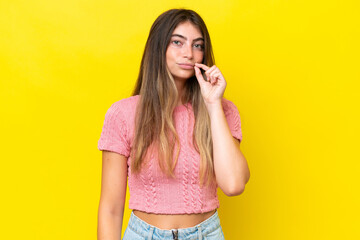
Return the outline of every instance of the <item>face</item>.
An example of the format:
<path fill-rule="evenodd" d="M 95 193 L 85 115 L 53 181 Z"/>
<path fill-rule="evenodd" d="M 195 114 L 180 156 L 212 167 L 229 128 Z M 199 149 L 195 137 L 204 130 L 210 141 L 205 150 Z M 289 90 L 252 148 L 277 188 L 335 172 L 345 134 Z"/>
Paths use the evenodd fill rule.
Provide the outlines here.
<path fill-rule="evenodd" d="M 201 63 L 203 59 L 204 55 L 204 40 L 202 35 L 199 29 L 190 22 L 185 22 L 179 24 L 174 30 L 172 34 L 171 39 L 166 52 L 166 60 L 167 66 L 170 72 L 176 81 L 181 80 L 185 80 L 191 77 L 195 74 L 194 67 L 194 63 Z"/>

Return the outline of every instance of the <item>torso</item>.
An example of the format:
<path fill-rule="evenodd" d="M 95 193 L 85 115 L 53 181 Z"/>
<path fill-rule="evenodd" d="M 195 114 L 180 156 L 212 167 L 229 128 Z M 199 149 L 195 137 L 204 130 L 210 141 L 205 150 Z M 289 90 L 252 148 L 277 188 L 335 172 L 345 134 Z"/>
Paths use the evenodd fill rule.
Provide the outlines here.
<path fill-rule="evenodd" d="M 200 156 L 191 143 L 195 120 L 191 104 L 188 103 L 184 105 L 178 105 L 174 111 L 175 115 L 179 121 L 175 121 L 175 127 L 184 139 L 189 139 L 181 146 L 182 150 L 179 154 L 178 166 L 175 170 L 176 179 L 169 178 L 164 184 L 156 184 L 157 201 L 150 193 L 146 194 L 147 189 L 151 189 L 154 183 L 163 178 L 158 164 L 152 164 L 142 172 L 142 177 L 136 177 L 129 170 L 129 184 L 130 196 L 129 205 L 130 209 L 135 209 L 138 207 L 144 209 L 144 200 L 152 209 L 164 211 L 168 210 L 160 207 L 159 203 L 169 201 L 169 196 L 180 193 L 178 200 L 179 203 L 186 200 L 195 201 L 195 206 L 184 204 L 184 209 L 179 208 L 180 205 L 176 205 L 177 212 L 183 210 L 189 211 L 194 208 L 197 212 L 203 208 L 218 207 L 219 203 L 217 197 L 217 189 L 214 185 L 201 189 L 199 185 L 195 183 L 198 176 L 200 160 Z M 149 213 L 138 210 L 133 210 L 133 214 L 145 222 L 160 229 L 176 229 L 193 227 L 211 217 L 217 211 L 215 209 L 211 211 L 199 214 L 159 214 Z M 135 121 L 135 111 L 140 99 L 140 95 L 136 95 L 129 98 L 118 101 L 116 106 L 124 117 L 125 115 L 128 126 L 129 142 L 128 149 L 131 149 L 131 144 L 135 137 L 135 129 L 133 124 Z M 182 180 L 189 180 L 188 186 L 183 184 Z M 132 159 L 129 156 L 128 164 L 130 167 Z M 157 158 L 153 157 L 154 161 Z"/>
<path fill-rule="evenodd" d="M 142 211 L 137 210 L 133 210 L 134 215 L 135 215 L 139 218 L 147 223 L 156 227 L 160 229 L 164 229 L 169 230 L 174 229 L 194 227 L 196 225 L 204 221 L 213 215 L 216 211 L 216 209 L 214 210 L 209 212 L 198 214 L 181 214 L 171 215 L 147 213 Z"/>

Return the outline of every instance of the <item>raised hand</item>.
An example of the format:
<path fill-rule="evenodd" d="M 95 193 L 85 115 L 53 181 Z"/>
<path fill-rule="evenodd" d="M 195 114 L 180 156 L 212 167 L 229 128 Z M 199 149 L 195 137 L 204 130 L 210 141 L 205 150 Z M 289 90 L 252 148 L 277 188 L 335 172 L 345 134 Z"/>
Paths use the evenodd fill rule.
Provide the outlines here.
<path fill-rule="evenodd" d="M 209 105 L 220 102 L 222 98 L 227 84 L 221 72 L 218 67 L 214 65 L 211 67 L 209 67 L 203 64 L 195 63 L 194 70 L 195 68 L 195 75 L 197 79 L 200 86 L 202 95 L 205 102 L 205 104 Z M 206 81 L 201 73 L 201 72 L 200 68 L 204 70 L 206 70 L 205 71 Z"/>

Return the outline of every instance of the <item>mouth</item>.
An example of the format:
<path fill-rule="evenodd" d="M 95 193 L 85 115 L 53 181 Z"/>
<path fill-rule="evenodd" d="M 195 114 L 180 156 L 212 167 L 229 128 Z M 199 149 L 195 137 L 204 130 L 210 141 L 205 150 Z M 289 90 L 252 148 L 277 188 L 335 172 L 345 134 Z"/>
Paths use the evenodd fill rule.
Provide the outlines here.
<path fill-rule="evenodd" d="M 179 67 L 183 69 L 192 69 L 193 71 L 194 65 L 193 63 L 178 63 Z"/>

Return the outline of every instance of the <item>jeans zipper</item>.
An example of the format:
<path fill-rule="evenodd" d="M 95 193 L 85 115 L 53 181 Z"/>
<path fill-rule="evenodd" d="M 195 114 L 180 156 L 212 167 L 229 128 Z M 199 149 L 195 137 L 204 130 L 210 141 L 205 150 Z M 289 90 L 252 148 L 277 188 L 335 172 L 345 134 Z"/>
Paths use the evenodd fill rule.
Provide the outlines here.
<path fill-rule="evenodd" d="M 176 229 L 174 230 L 172 230 L 173 238 L 174 240 L 178 240 L 178 230 Z"/>

